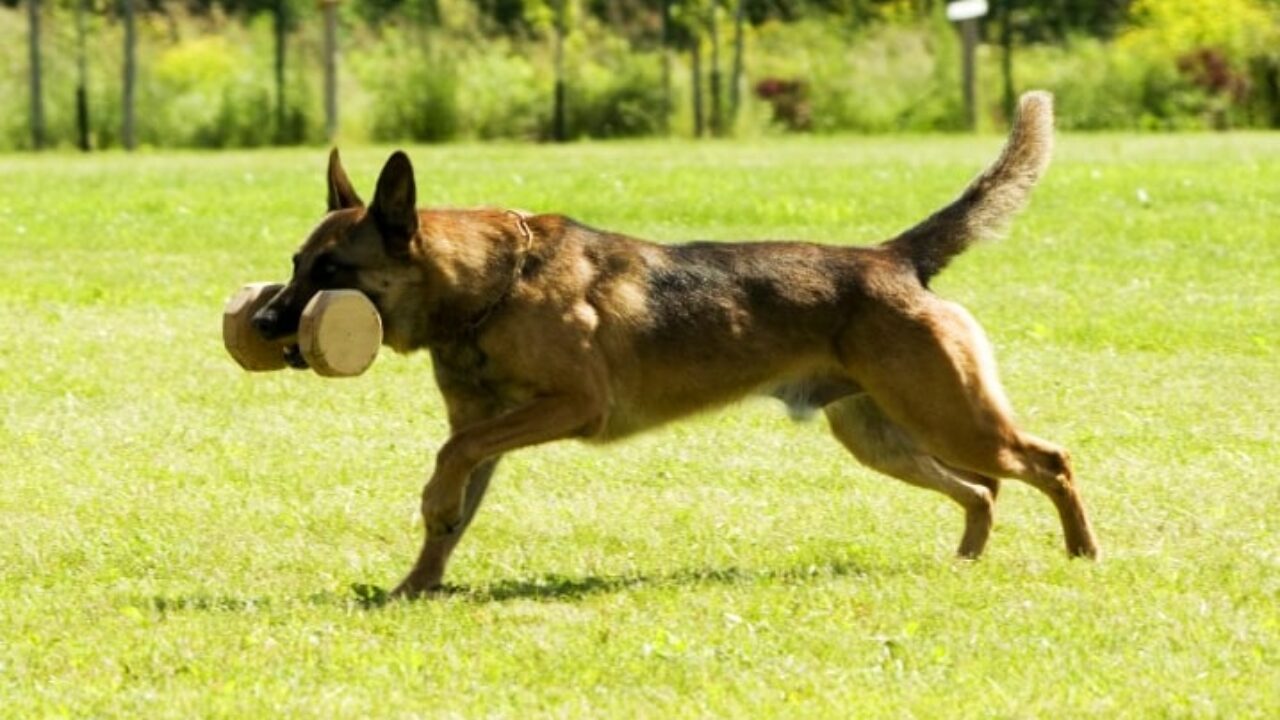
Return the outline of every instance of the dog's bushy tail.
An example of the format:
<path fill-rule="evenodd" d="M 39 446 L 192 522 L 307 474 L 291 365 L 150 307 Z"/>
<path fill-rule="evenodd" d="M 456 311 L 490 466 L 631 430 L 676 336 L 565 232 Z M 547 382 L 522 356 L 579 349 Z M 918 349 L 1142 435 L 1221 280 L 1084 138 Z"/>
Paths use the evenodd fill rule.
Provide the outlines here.
<path fill-rule="evenodd" d="M 885 244 L 890 250 L 899 254 L 913 265 L 921 283 L 925 285 L 955 257 L 975 242 L 998 234 L 1012 217 L 1025 203 L 1031 189 L 1047 166 L 1052 153 L 1053 137 L 1052 95 L 1043 91 L 1026 92 L 1020 99 L 1017 118 L 1005 147 L 995 162 L 968 185 L 960 197 L 925 220 Z"/>

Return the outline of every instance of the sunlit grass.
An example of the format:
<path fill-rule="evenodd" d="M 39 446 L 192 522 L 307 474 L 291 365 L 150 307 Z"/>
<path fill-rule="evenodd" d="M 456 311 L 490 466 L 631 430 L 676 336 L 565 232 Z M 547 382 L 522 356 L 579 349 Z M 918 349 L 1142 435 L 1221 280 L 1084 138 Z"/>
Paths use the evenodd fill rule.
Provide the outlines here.
<path fill-rule="evenodd" d="M 304 373 L 242 374 L 220 349 L 220 304 L 242 282 L 283 277 L 290 253 L 323 209 L 323 151 L 0 158 L 0 715 L 623 716 L 1276 716 L 1280 706 L 1280 229 L 1280 135 L 1063 138 L 1054 167 L 1007 239 L 971 251 L 935 283 L 938 291 L 967 305 L 987 327 L 1024 425 L 1071 448 L 1106 557 L 1100 564 L 1067 561 L 1051 505 L 1025 486 L 1007 486 L 988 555 L 976 564 L 953 561 L 962 513 L 945 499 L 859 469 L 817 423 L 793 425 L 773 402 L 757 401 L 604 449 L 562 443 L 510 456 L 448 576 L 459 591 L 444 601 L 366 609 L 353 585 L 390 586 L 408 567 L 418 542 L 417 493 L 446 429 L 426 356 L 385 356 L 362 378 L 329 382 Z M 566 212 L 589 224 L 660 239 L 797 237 L 841 244 L 879 240 L 948 200 L 999 148 L 996 138 L 903 139 L 420 148 L 412 150 L 423 204 L 496 205 Z M 367 197 L 386 150 L 348 151 L 346 166 Z"/>

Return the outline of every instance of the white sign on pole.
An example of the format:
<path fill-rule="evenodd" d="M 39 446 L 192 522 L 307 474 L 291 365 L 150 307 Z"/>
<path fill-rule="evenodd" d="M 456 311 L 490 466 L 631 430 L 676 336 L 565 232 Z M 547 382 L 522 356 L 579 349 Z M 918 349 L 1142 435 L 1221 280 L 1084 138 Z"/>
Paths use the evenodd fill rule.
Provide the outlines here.
<path fill-rule="evenodd" d="M 988 3 L 984 0 L 958 0 L 948 4 L 946 8 L 946 13 L 947 17 L 950 21 L 957 22 L 974 19 L 985 16 L 988 12 Z"/>

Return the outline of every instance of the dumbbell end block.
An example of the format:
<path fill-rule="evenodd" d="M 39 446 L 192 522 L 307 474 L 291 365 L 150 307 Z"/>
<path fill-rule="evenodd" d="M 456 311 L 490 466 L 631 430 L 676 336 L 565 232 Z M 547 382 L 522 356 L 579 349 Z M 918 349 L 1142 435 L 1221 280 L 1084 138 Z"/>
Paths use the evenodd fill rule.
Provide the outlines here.
<path fill-rule="evenodd" d="M 245 286 L 231 296 L 224 308 L 223 321 L 223 340 L 228 353 L 243 369 L 253 372 L 262 372 L 284 369 L 286 365 L 284 357 L 284 343 L 265 340 L 252 324 L 253 315 L 269 302 L 284 286 L 278 283 L 254 283 Z"/>

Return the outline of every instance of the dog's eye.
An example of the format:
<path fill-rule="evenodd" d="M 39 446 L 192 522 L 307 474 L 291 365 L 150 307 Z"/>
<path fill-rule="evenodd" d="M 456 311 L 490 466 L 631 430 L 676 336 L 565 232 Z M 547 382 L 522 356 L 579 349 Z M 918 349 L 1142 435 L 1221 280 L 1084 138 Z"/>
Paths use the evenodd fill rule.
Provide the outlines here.
<path fill-rule="evenodd" d="M 323 258 L 315 264 L 313 271 L 313 276 L 316 281 L 321 282 L 332 282 L 342 269 L 340 265 L 331 259 Z"/>

